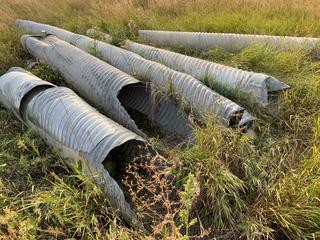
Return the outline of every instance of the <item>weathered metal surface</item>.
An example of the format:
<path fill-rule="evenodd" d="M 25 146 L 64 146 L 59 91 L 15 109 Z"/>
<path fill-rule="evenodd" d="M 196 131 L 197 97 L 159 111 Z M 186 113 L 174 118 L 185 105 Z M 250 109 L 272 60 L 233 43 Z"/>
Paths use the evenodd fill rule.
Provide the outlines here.
<path fill-rule="evenodd" d="M 156 44 L 156 45 L 161 47 L 165 46 L 170 47 L 184 47 L 202 50 L 206 50 L 214 48 L 221 48 L 230 51 L 239 51 L 253 44 L 262 44 L 275 49 L 288 50 L 293 50 L 298 48 L 302 48 L 308 51 L 314 51 L 315 55 L 320 55 L 320 38 L 282 36 L 260 35 L 243 34 L 225 33 L 217 33 L 195 32 L 184 32 L 166 31 L 144 30 L 140 30 L 139 35 L 144 42 Z"/>
<path fill-rule="evenodd" d="M 44 30 L 50 33 L 56 34 L 60 38 L 71 43 L 85 51 L 90 52 L 91 46 L 95 46 L 95 51 L 100 58 L 112 65 L 127 73 L 150 81 L 154 85 L 162 91 L 180 97 L 178 98 L 200 112 L 208 112 L 216 114 L 226 126 L 243 124 L 244 125 L 251 125 L 252 117 L 247 118 L 241 122 L 241 115 L 245 112 L 243 108 L 210 89 L 190 75 L 175 71 L 159 63 L 148 60 L 132 52 L 113 46 L 109 44 L 80 35 L 75 38 L 73 33 L 53 27 L 29 21 L 21 20 L 17 20 L 17 24 L 25 29 L 34 33 L 38 33 Z"/>
<path fill-rule="evenodd" d="M 6 108 L 10 109 L 14 112 L 17 117 L 20 117 L 20 111 L 21 107 L 20 104 L 24 96 L 26 96 L 28 92 L 38 88 L 44 89 L 55 86 L 51 83 L 45 82 L 26 71 L 20 68 L 11 68 L 5 76 L 5 80 L 0 81 L 1 92 L 0 97 L 0 101 Z"/>
<path fill-rule="evenodd" d="M 121 147 L 121 151 L 122 157 L 128 156 L 133 157 L 133 154 L 137 152 L 149 155 L 148 146 L 145 140 L 139 136 L 104 116 L 85 102 L 70 89 L 56 86 L 42 80 L 20 68 L 15 68 L 6 74 L 0 77 L 0 101 L 9 110 L 13 111 L 17 117 L 36 132 L 50 145 L 61 150 L 60 154 L 64 157 L 68 159 L 67 163 L 71 164 L 76 161 L 81 160 L 85 162 L 84 166 L 88 175 L 94 178 L 97 183 L 101 186 L 109 199 L 112 206 L 119 209 L 124 218 L 129 224 L 137 224 L 137 217 L 128 204 L 121 189 L 117 183 L 109 174 L 104 165 L 109 161 L 108 157 L 114 149 Z"/>
<path fill-rule="evenodd" d="M 91 55 L 59 39 L 52 35 L 47 35 L 43 37 L 35 37 L 26 35 L 21 38 L 22 44 L 31 54 L 58 70 L 68 83 L 83 96 L 97 106 L 103 109 L 108 116 L 122 125 L 140 135 L 144 135 L 128 113 L 126 109 L 131 108 L 145 115 L 151 120 L 166 130 L 177 134 L 187 138 L 193 138 L 191 125 L 186 114 L 179 111 L 179 108 L 172 102 L 167 99 L 155 102 L 152 98 L 152 91 L 145 84 Z M 128 97 L 132 100 L 128 102 Z"/>
<path fill-rule="evenodd" d="M 160 62 L 175 70 L 187 73 L 200 80 L 205 81 L 210 85 L 216 86 L 217 85 L 232 92 L 233 95 L 237 96 L 245 94 L 248 99 L 264 107 L 269 106 L 271 94 L 275 100 L 274 95 L 280 95 L 285 90 L 289 88 L 289 86 L 275 78 L 266 74 L 250 72 L 227 66 L 211 62 L 188 56 L 170 51 L 136 43 L 131 41 L 126 41 L 125 47 L 129 50 L 139 54 L 147 59 Z"/>

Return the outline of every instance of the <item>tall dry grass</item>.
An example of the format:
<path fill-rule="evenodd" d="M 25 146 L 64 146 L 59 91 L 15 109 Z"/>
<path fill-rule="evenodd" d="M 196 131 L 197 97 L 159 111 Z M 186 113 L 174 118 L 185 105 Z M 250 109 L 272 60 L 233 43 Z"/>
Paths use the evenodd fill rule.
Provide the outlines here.
<path fill-rule="evenodd" d="M 166 28 L 185 30 L 196 28 L 212 30 L 224 31 L 218 28 L 219 24 L 225 25 L 219 21 L 232 21 L 230 29 L 238 32 L 242 30 L 263 33 L 281 32 L 291 34 L 319 35 L 319 31 L 318 22 L 320 18 L 320 5 L 318 0 L 236 0 L 232 1 L 226 0 L 131 0 L 72 0 L 56 1 L 44 0 L 40 1 L 30 0 L 0 0 L 0 6 L 1 20 L 0 24 L 2 29 L 11 26 L 17 18 L 24 18 L 54 24 L 61 26 L 70 26 L 76 20 L 80 26 L 86 27 L 86 25 L 95 24 L 101 21 L 107 21 L 116 24 L 122 24 L 127 22 L 132 19 L 138 24 L 145 27 Z M 277 29 L 281 23 L 286 30 Z M 189 16 L 191 21 L 198 18 L 195 22 L 188 22 Z M 207 27 L 211 24 L 213 25 L 212 29 Z M 248 26 L 240 27 L 242 24 Z M 286 27 L 290 26 L 290 30 Z M 231 18 L 230 20 L 225 17 Z"/>
<path fill-rule="evenodd" d="M 259 46 L 253 46 L 235 54 L 217 50 L 194 54 L 212 61 L 259 72 L 265 72 L 275 76 L 292 86 L 292 90 L 286 94 L 286 109 L 277 119 L 259 115 L 256 126 L 258 136 L 254 141 L 233 131 L 222 128 L 213 121 L 209 121 L 206 127 L 197 129 L 198 142 L 187 145 L 168 150 L 161 141 L 154 146 L 170 160 L 170 173 L 175 175 L 176 188 L 182 189 L 191 171 L 199 184 L 199 192 L 192 207 L 188 204 L 188 212 L 165 216 L 170 219 L 171 227 L 161 223 L 149 226 L 157 226 L 157 233 L 163 236 L 175 236 L 186 240 L 190 236 L 182 236 L 186 231 L 187 222 L 180 228 L 174 225 L 176 218 L 197 219 L 198 223 L 190 227 L 190 233 L 202 231 L 208 236 L 224 239 L 320 239 L 319 139 L 320 135 L 320 64 L 303 51 L 290 52 L 276 51 Z M 66 0 L 62 1 L 0 0 L 0 75 L 13 65 L 23 66 L 28 57 L 19 42 L 21 32 L 14 27 L 15 18 L 22 18 L 52 24 L 80 33 L 93 26 L 112 34 L 117 43 L 127 37 L 134 37 L 138 28 L 196 31 L 206 31 L 311 36 L 320 36 L 320 5 L 318 0 L 150 0 Z M 39 234 L 44 237 L 58 235 L 64 237 L 77 237 L 85 239 L 101 239 L 103 234 L 114 240 L 120 236 L 127 239 L 151 239 L 138 232 L 130 231 L 115 217 L 113 222 L 108 218 L 112 214 L 100 193 L 89 195 L 96 188 L 85 179 L 78 182 L 79 176 L 62 170 L 54 164 L 57 159 L 36 137 L 30 136 L 16 120 L 4 110 L 0 110 L 0 217 L 10 220 L 0 222 L 0 238 L 7 233 L 36 238 Z M 33 70 L 36 75 L 48 81 L 63 81 L 57 74 L 41 66 Z M 142 188 L 146 191 L 158 186 L 156 181 L 150 181 L 147 174 Z M 37 203 L 24 210 L 18 208 L 25 205 L 25 200 Z M 148 213 L 142 204 L 134 207 L 143 215 Z M 89 211 L 79 211 L 73 207 L 86 205 Z M 60 178 L 54 178 L 48 172 L 57 172 Z M 156 191 L 152 195 L 160 198 L 165 196 Z M 96 211 L 96 205 L 104 208 L 105 212 Z M 149 205 L 154 200 L 147 198 L 145 202 Z M 149 174 L 155 179 L 161 175 Z M 56 204 L 51 203 L 52 198 L 57 199 Z"/>

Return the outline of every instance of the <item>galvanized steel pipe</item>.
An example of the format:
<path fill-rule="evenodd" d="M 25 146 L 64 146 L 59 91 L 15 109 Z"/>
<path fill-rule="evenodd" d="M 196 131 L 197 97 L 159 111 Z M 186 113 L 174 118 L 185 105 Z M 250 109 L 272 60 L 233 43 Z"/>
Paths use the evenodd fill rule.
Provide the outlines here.
<path fill-rule="evenodd" d="M 21 41 L 25 49 L 37 58 L 43 61 L 59 71 L 68 83 L 72 86 L 83 96 L 90 101 L 104 110 L 108 116 L 122 125 L 140 135 L 144 135 L 131 118 L 127 111 L 132 109 L 146 115 L 149 119 L 162 127 L 166 130 L 177 134 L 187 138 L 193 138 L 192 131 L 189 120 L 185 113 L 180 113 L 178 107 L 172 102 L 167 99 L 155 102 L 151 94 L 151 90 L 143 83 L 129 75 L 124 73 L 108 64 L 70 44 L 59 39 L 52 35 L 46 35 L 43 37 L 26 36 L 21 37 Z"/>
<path fill-rule="evenodd" d="M 184 72 L 191 75 L 200 80 L 205 81 L 212 86 L 218 86 L 228 90 L 234 95 L 237 96 L 245 95 L 247 99 L 264 107 L 276 105 L 280 94 L 285 90 L 289 88 L 289 86 L 275 78 L 266 74 L 250 72 L 223 65 L 203 60 L 166 50 L 149 46 L 148 45 L 140 44 L 130 41 L 126 41 L 125 47 L 129 50 L 139 54 L 147 59 L 160 62 L 178 71 Z"/>
<path fill-rule="evenodd" d="M 17 20 L 17 24 L 21 27 L 34 33 L 39 33 L 44 30 L 55 35 L 60 38 L 71 43 L 85 51 L 90 52 L 93 45 L 98 56 L 105 61 L 127 73 L 141 78 L 150 80 L 153 84 L 171 95 L 176 95 L 182 100 L 187 103 L 198 111 L 214 113 L 219 117 L 226 126 L 235 125 L 250 125 L 252 121 L 252 117 L 241 107 L 233 102 L 210 89 L 190 75 L 175 71 L 159 63 L 148 60 L 134 53 L 111 45 L 82 35 L 76 35 L 73 33 L 47 25 L 24 20 Z M 247 117 L 242 118 L 244 112 Z"/>
<path fill-rule="evenodd" d="M 117 183 L 110 175 L 106 168 L 110 162 L 113 154 L 120 151 L 123 158 L 127 157 L 132 158 L 137 153 L 145 155 L 150 155 L 149 146 L 143 138 L 125 128 L 104 116 L 85 102 L 70 89 L 62 87 L 57 87 L 50 83 L 43 81 L 30 73 L 20 68 L 12 68 L 9 72 L 0 77 L 0 102 L 9 110 L 13 111 L 15 115 L 29 127 L 37 133 L 50 145 L 61 150 L 60 154 L 67 159 L 67 163 L 71 165 L 78 160 L 83 161 L 86 173 L 96 181 L 98 185 L 102 187 L 113 207 L 118 209 L 126 221 L 131 224 L 137 224 L 137 217 L 127 202 L 121 189 Z"/>
<path fill-rule="evenodd" d="M 152 43 L 164 48 L 164 46 L 171 47 L 183 47 L 201 50 L 206 50 L 214 48 L 221 48 L 230 51 L 239 51 L 253 44 L 261 44 L 275 49 L 284 50 L 293 50 L 301 48 L 310 51 L 314 51 L 315 55 L 320 55 L 320 38 L 282 36 L 260 35 L 243 34 L 225 33 L 217 33 L 195 32 L 160 31 L 152 30 L 140 30 L 139 35 L 145 43 Z"/>

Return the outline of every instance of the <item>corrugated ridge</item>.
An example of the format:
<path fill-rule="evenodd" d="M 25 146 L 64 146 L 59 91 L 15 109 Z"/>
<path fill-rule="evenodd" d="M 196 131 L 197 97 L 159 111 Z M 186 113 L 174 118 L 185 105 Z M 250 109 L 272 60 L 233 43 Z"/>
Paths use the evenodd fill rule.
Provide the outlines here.
<path fill-rule="evenodd" d="M 148 91 L 144 88 L 138 88 L 138 94 L 132 94 L 132 90 L 131 92 L 130 89 L 123 94 L 119 93 L 119 99 L 121 94 L 122 103 L 127 106 L 133 109 L 137 109 L 141 113 L 146 114 L 144 115 L 149 115 L 152 120 L 156 120 L 160 122 L 169 129 L 169 126 L 173 127 L 177 132 L 184 133 L 184 137 L 190 136 L 192 131 L 191 127 L 188 127 L 188 120 L 186 114 L 183 114 L 178 107 L 170 103 L 168 99 L 164 96 L 158 96 L 162 99 L 156 98 L 157 99 L 152 99 L 151 91 Z M 172 121 L 172 119 L 176 118 L 178 113 L 180 121 Z M 145 99 L 149 99 L 146 103 Z"/>
<path fill-rule="evenodd" d="M 131 224 L 137 224 L 137 217 L 128 204 L 120 187 L 103 166 L 102 163 L 113 149 L 130 141 L 130 149 L 141 144 L 145 146 L 145 155 L 149 154 L 146 141 L 136 134 L 107 118 L 86 103 L 73 92 L 70 89 L 57 87 L 39 79 L 27 72 L 17 69 L 0 77 L 0 84 L 1 102 L 10 102 L 6 106 L 9 110 L 13 110 L 17 114 L 16 106 L 11 102 L 16 100 L 11 93 L 22 93 L 22 99 L 33 89 L 29 86 L 49 86 L 51 87 L 38 92 L 29 101 L 24 112 L 24 122 L 41 136 L 48 143 L 52 146 L 60 149 L 62 156 L 76 160 L 88 161 L 89 165 L 97 176 L 93 176 L 88 168 L 84 165 L 88 175 L 94 178 L 97 183 L 102 184 L 112 206 L 120 210 L 126 221 Z M 126 154 L 129 147 L 125 145 L 123 154 Z M 22 105 L 21 101 L 17 106 Z M 9 88 L 11 91 L 4 90 Z"/>
<path fill-rule="evenodd" d="M 121 89 L 127 86 L 140 83 L 145 87 L 145 85 L 133 77 L 98 59 L 67 43 L 60 40 L 53 36 L 48 36 L 41 40 L 41 41 L 31 36 L 22 38 L 23 45 L 33 54 L 37 57 L 42 57 L 45 62 L 57 69 L 72 86 L 80 92 L 83 96 L 91 101 L 96 105 L 100 107 L 113 119 L 130 129 L 141 135 L 144 135 L 138 128 L 117 97 Z M 186 116 L 178 116 L 176 113 L 171 120 L 170 124 L 162 124 L 162 119 L 155 119 L 155 122 L 185 137 L 192 137 L 190 123 Z M 173 107 L 171 102 L 167 102 L 168 107 L 162 107 L 160 111 L 165 111 Z M 148 99 L 141 99 L 140 103 L 142 107 Z M 180 128 L 175 127 L 180 123 Z"/>
<path fill-rule="evenodd" d="M 105 183 L 103 186 L 111 203 L 114 207 L 118 208 L 128 222 L 136 221 L 136 216 L 132 211 L 129 205 L 125 200 L 123 193 L 118 184 L 112 179 L 107 171 L 103 168 L 102 163 L 112 149 L 130 140 L 135 140 L 145 142 L 142 138 L 103 116 L 83 101 L 71 90 L 64 88 L 51 88 L 35 96 L 29 104 L 26 113 L 27 117 L 26 120 L 27 124 L 36 126 L 40 134 L 47 136 L 54 142 L 54 146 L 62 146 L 78 153 L 80 157 L 88 161 L 94 172 L 99 173 L 98 178 L 99 184 Z"/>
<path fill-rule="evenodd" d="M 38 87 L 43 87 L 47 86 L 50 87 L 54 87 L 55 85 L 44 81 L 38 78 L 21 68 L 16 67 L 9 70 L 8 73 L 0 77 L 0 101 L 4 104 L 6 108 L 12 109 L 18 118 L 22 118 L 21 113 L 20 115 L 21 102 L 26 94 Z"/>
<path fill-rule="evenodd" d="M 173 86 L 174 93 L 189 104 L 199 112 L 209 112 L 217 114 L 224 124 L 228 126 L 233 114 L 243 109 L 240 106 L 203 85 L 203 84 L 193 77 L 189 75 L 175 71 L 161 64 L 147 60 L 132 52 L 98 41 L 80 35 L 77 41 L 72 41 L 75 45 L 86 51 L 90 50 L 89 46 L 91 46 L 94 42 L 96 51 L 103 60 L 129 74 L 148 79 L 157 87 L 163 91 L 171 91 Z M 41 28 L 42 24 L 35 23 L 29 21 L 19 20 L 17 24 L 36 33 Z M 55 31 L 56 28 L 49 28 L 45 25 L 46 28 L 64 40 L 70 39 L 73 34 L 69 32 L 65 31 L 61 35 L 60 31 Z M 192 96 L 193 89 L 188 89 L 190 86 L 202 89 L 203 95 L 196 97 Z M 208 99 L 203 98 L 205 92 Z"/>
<path fill-rule="evenodd" d="M 190 32 L 165 31 L 147 30 L 139 30 L 139 35 L 144 42 L 153 43 L 159 46 L 184 47 L 206 50 L 213 48 L 222 48 L 229 51 L 238 51 L 249 46 L 254 43 L 264 44 L 279 49 L 291 50 L 293 49 L 302 47 L 308 50 L 318 50 L 320 41 L 319 38 L 303 37 L 282 36 L 262 35 L 245 34 L 225 33 Z"/>
<path fill-rule="evenodd" d="M 76 88 L 85 98 L 89 99 L 104 110 L 110 116 L 118 122 L 139 134 L 141 134 L 141 132 L 121 104 L 117 98 L 117 95 L 122 88 L 123 87 L 129 84 L 138 83 L 139 81 L 128 76 L 111 66 L 99 60 L 64 42 L 59 40 L 52 36 L 45 38 L 54 42 L 46 44 L 46 55 L 44 61 L 53 66 L 63 75 L 67 82 Z M 33 37 L 28 37 L 23 40 L 24 44 L 31 53 L 37 53 L 43 49 L 37 50 L 32 42 L 41 42 Z"/>
<path fill-rule="evenodd" d="M 63 145 L 86 154 L 88 154 L 103 140 L 111 136 L 117 139 L 122 139 L 121 135 L 130 133 L 129 135 L 131 139 L 143 139 L 114 122 L 105 117 L 78 97 L 73 91 L 67 88 L 56 87 L 43 91 L 34 97 L 29 104 L 27 111 L 27 120 L 31 121 L 44 130 Z M 104 160 L 105 156 L 96 157 L 97 159 Z M 119 140 L 114 139 L 114 142 L 119 142 Z"/>
<path fill-rule="evenodd" d="M 269 92 L 277 91 L 280 92 L 290 87 L 289 86 L 270 76 L 260 73 L 250 72 L 223 65 L 188 56 L 170 51 L 136 43 L 131 41 L 126 41 L 126 48 L 131 51 L 137 53 L 150 60 L 161 62 L 171 68 L 191 75 L 198 79 L 208 81 L 212 84 L 218 84 L 223 87 L 233 91 L 234 95 L 236 96 L 240 94 L 248 94 L 253 101 L 264 107 L 265 107 L 269 104 L 268 97 Z M 267 84 L 267 80 L 271 78 L 273 79 L 272 84 Z"/>

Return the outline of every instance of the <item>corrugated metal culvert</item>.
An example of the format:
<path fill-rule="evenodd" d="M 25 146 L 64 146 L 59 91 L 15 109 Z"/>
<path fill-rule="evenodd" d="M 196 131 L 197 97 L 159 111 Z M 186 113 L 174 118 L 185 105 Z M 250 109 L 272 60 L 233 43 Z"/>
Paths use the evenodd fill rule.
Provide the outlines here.
<path fill-rule="evenodd" d="M 137 224 L 137 217 L 128 204 L 121 189 L 117 183 L 110 175 L 107 168 L 113 163 L 112 158 L 115 153 L 121 151 L 122 161 L 126 158 L 131 159 L 135 156 L 143 155 L 147 156 L 155 153 L 143 138 L 125 128 L 104 116 L 85 102 L 70 89 L 56 86 L 42 80 L 20 68 L 13 68 L 6 74 L 0 77 L 0 102 L 9 110 L 13 111 L 18 118 L 37 133 L 50 145 L 61 150 L 61 155 L 72 161 L 66 161 L 71 164 L 76 161 L 80 160 L 85 162 L 84 166 L 87 166 L 86 171 L 89 176 L 94 178 L 97 183 L 101 186 L 109 199 L 112 206 L 119 209 L 125 220 L 131 224 Z"/>
<path fill-rule="evenodd" d="M 69 84 L 84 97 L 97 106 L 103 109 L 108 116 L 122 125 L 140 135 L 144 135 L 129 115 L 128 111 L 132 109 L 148 117 L 148 119 L 154 122 L 165 130 L 172 132 L 187 138 L 193 138 L 191 125 L 186 114 L 179 111 L 179 108 L 171 101 L 165 98 L 158 101 L 153 101 L 152 91 L 146 84 L 139 81 L 128 74 L 124 73 L 108 64 L 70 44 L 59 39 L 52 35 L 45 35 L 42 37 L 38 37 L 26 35 L 21 38 L 21 41 L 26 50 L 36 57 L 58 70 Z"/>
<path fill-rule="evenodd" d="M 302 37 L 281 36 L 261 35 L 244 34 L 224 33 L 189 32 L 166 31 L 146 30 L 140 30 L 139 35 L 144 42 L 156 44 L 157 46 L 164 47 L 164 46 L 171 47 L 184 47 L 202 50 L 208 50 L 214 48 L 221 48 L 230 51 L 239 51 L 253 44 L 262 44 L 275 49 L 288 50 L 293 50 L 301 48 L 309 51 L 313 51 L 315 55 L 319 56 L 320 52 L 320 38 Z"/>
<path fill-rule="evenodd" d="M 25 29 L 34 33 L 38 33 L 43 30 L 56 35 L 60 38 L 71 43 L 85 51 L 90 52 L 91 46 L 95 46 L 95 51 L 100 58 L 112 65 L 127 73 L 150 81 L 158 88 L 169 95 L 176 95 L 181 101 L 185 102 L 190 106 L 200 112 L 207 112 L 216 114 L 226 126 L 235 125 L 241 125 L 249 127 L 252 121 L 252 117 L 240 106 L 210 89 L 192 76 L 173 70 L 159 63 L 148 60 L 134 53 L 111 45 L 106 43 L 89 38 L 85 36 L 79 35 L 54 27 L 29 21 L 21 20 L 17 20 L 17 24 Z M 248 117 L 242 118 L 243 114 Z"/>
<path fill-rule="evenodd" d="M 277 102 L 281 93 L 285 90 L 289 88 L 289 86 L 271 76 L 265 74 L 250 72 L 219 64 L 184 55 L 170 51 L 136 43 L 131 41 L 126 41 L 126 48 L 129 50 L 139 54 L 147 59 L 160 62 L 175 70 L 187 73 L 202 81 L 206 81 L 208 85 L 215 86 L 231 91 L 234 96 L 238 96 L 245 95 L 252 102 L 256 103 L 263 107 L 277 107 Z"/>
<path fill-rule="evenodd" d="M 54 87 L 54 85 L 48 82 L 46 82 L 40 79 L 21 68 L 16 67 L 12 67 L 5 75 L 1 77 L 0 86 L 0 102 L 8 109 L 14 112 L 17 117 L 22 120 L 21 116 L 21 112 L 24 108 L 24 106 L 19 106 L 24 102 L 24 98 L 27 98 L 30 93 L 42 90 L 49 88 Z"/>

